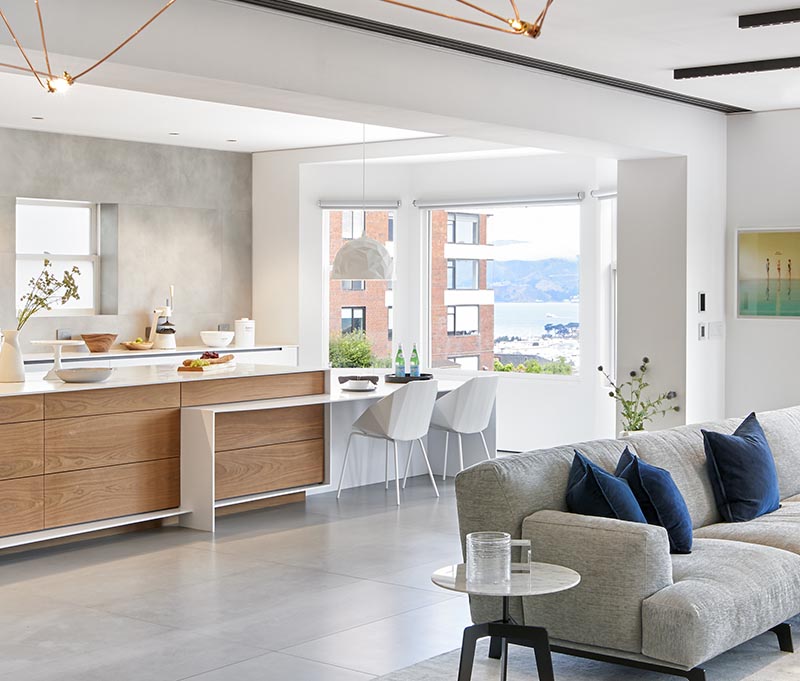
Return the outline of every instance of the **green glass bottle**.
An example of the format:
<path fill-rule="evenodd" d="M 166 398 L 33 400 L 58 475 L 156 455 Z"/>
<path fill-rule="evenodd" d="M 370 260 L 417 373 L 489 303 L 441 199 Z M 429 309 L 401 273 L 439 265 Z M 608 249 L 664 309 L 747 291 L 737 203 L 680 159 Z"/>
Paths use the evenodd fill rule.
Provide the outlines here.
<path fill-rule="evenodd" d="M 395 359 L 395 375 L 398 377 L 405 377 L 405 360 L 401 344 L 400 343 Z"/>
<path fill-rule="evenodd" d="M 414 344 L 410 360 L 410 375 L 413 377 L 420 377 L 420 362 L 416 344 Z"/>

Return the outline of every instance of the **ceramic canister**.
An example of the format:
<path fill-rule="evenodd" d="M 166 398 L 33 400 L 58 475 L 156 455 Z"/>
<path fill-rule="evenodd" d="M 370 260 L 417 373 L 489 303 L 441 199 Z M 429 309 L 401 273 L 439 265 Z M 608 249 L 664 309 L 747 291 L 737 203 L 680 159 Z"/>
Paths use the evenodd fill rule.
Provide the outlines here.
<path fill-rule="evenodd" d="M 255 321 L 248 318 L 243 318 L 234 321 L 235 330 L 234 345 L 237 347 L 255 347 Z"/>

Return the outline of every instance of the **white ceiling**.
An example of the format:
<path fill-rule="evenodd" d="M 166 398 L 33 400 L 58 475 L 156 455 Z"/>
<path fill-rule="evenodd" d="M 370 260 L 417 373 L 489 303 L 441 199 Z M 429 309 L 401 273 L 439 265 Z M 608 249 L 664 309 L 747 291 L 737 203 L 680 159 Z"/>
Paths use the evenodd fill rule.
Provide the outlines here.
<path fill-rule="evenodd" d="M 124 140 L 243 152 L 252 152 L 361 143 L 363 132 L 360 123 L 308 116 L 96 86 L 80 83 L 63 95 L 46 95 L 29 75 L 0 73 L 0 127 L 36 130 Z M 370 142 L 429 137 L 429 133 L 371 125 L 366 126 L 366 138 Z"/>
<path fill-rule="evenodd" d="M 800 107 L 800 70 L 791 70 L 679 81 L 673 80 L 672 72 L 674 68 L 782 57 L 800 56 L 800 24 L 744 30 L 738 29 L 738 15 L 800 6 L 800 2 L 789 0 L 555 0 L 548 15 L 541 37 L 536 40 L 477 28 L 374 0 L 300 0 L 309 4 L 484 45 L 582 69 L 755 110 Z M 413 4 L 466 17 L 482 16 L 453 0 L 407 0 Z M 544 5 L 544 0 L 516 0 L 523 18 L 534 19 Z M 508 13 L 509 0 L 481 0 L 480 5 L 503 14 Z"/>

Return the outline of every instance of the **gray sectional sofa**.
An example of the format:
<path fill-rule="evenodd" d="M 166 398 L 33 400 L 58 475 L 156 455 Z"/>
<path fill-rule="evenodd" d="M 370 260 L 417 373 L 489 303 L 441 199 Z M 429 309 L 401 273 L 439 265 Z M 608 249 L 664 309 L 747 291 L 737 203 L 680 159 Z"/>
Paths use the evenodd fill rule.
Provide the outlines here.
<path fill-rule="evenodd" d="M 699 681 L 705 678 L 702 663 L 770 629 L 776 631 L 782 650 L 791 650 L 791 634 L 784 622 L 800 612 L 800 407 L 757 414 L 774 454 L 783 504 L 777 511 L 745 523 L 722 523 L 707 474 L 701 428 L 732 434 L 741 418 L 639 434 L 627 440 L 605 440 L 536 451 L 483 462 L 464 471 L 455 479 L 462 546 L 467 533 L 486 530 L 507 531 L 514 537 L 532 540 L 533 560 L 564 565 L 577 570 L 583 578 L 578 588 L 549 596 L 515 599 L 510 612 L 518 622 L 547 627 L 554 650 L 649 668 Z M 565 498 L 567 479 L 575 448 L 612 473 L 624 446 L 630 445 L 644 461 L 669 470 L 687 503 L 693 521 L 694 545 L 690 555 L 671 555 L 666 531 L 661 527 L 567 513 Z M 472 619 L 477 623 L 500 619 L 500 599 L 471 598 Z"/>

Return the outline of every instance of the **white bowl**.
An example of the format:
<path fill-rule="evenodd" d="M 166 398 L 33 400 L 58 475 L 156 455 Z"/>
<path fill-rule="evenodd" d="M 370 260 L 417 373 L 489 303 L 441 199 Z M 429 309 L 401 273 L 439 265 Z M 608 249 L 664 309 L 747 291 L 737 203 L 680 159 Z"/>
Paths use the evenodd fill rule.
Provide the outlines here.
<path fill-rule="evenodd" d="M 342 389 L 350 391 L 363 391 L 365 392 L 375 390 L 377 386 L 368 380 L 351 379 L 342 385 Z"/>
<path fill-rule="evenodd" d="M 220 348 L 228 346 L 232 341 L 236 333 L 232 331 L 203 331 L 200 333 L 202 341 L 207 347 Z"/>
<path fill-rule="evenodd" d="M 85 367 L 81 368 L 77 368 L 61 369 L 56 372 L 58 377 L 63 381 L 67 383 L 96 383 L 106 381 L 111 375 L 114 369 L 99 367 Z"/>

